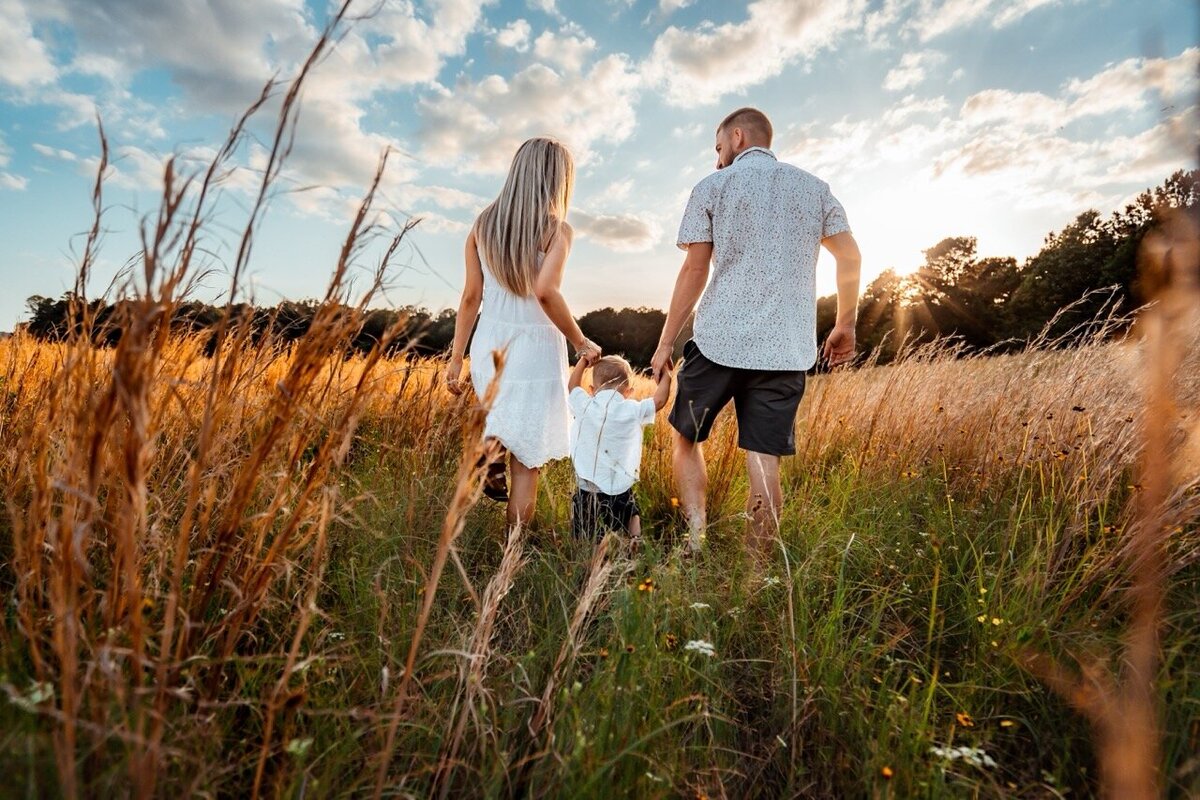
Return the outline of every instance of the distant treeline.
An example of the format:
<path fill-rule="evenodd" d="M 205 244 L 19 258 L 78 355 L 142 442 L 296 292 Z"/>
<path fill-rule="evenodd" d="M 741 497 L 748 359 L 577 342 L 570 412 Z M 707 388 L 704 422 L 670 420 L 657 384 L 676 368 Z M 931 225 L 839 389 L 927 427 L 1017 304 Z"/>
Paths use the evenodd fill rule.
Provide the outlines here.
<path fill-rule="evenodd" d="M 1141 194 L 1125 208 L 1106 217 L 1094 210 L 1085 212 L 1063 230 L 1048 235 L 1041 250 L 1021 264 L 1011 257 L 978 258 L 975 237 L 949 237 L 925 251 L 925 264 L 907 276 L 887 269 L 866 287 L 860 299 L 858 333 L 861 351 L 879 349 L 883 362 L 892 359 L 901 343 L 916 344 L 952 337 L 968 351 L 1015 349 L 1047 329 L 1049 337 L 1069 342 L 1068 333 L 1104 312 L 1114 301 L 1127 312 L 1145 302 L 1145 291 L 1138 281 L 1137 255 L 1143 238 L 1167 212 L 1181 209 L 1194 215 L 1200 211 L 1200 170 L 1176 172 L 1159 187 Z M 318 305 L 317 301 L 285 301 L 270 309 L 240 303 L 229 308 L 190 301 L 178 307 L 170 324 L 179 332 L 210 333 L 229 313 L 231 322 L 249 326 L 253 341 L 291 342 L 306 333 Z M 392 352 L 431 356 L 448 351 L 453 341 L 456 312 L 409 307 L 361 311 L 361 327 L 351 343 L 351 351 L 365 352 L 372 349 L 390 327 L 404 320 L 403 333 L 389 345 Z M 607 352 L 623 354 L 637 367 L 647 367 L 666 316 L 661 310 L 642 308 L 592 310 L 579 319 L 580 328 Z M 29 321 L 22 326 L 34 337 L 55 341 L 67 336 L 71 327 L 71 295 L 57 299 L 35 296 L 28 299 Z M 121 337 L 122 303 L 89 302 L 93 335 L 100 344 L 115 345 Z M 818 299 L 818 336 L 823 337 L 832 327 L 836 312 L 836 296 Z"/>

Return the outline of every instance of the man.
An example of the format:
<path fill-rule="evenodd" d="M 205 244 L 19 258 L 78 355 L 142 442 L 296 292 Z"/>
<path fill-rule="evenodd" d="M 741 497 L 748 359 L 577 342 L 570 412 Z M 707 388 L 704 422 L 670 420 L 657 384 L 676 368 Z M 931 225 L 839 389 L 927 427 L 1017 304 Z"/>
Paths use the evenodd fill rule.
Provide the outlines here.
<path fill-rule="evenodd" d="M 838 312 L 835 326 L 824 345 L 824 357 L 831 367 L 851 361 L 855 352 L 855 325 L 861 257 L 843 208 L 825 182 L 796 167 L 779 162 L 771 151 L 772 125 L 763 112 L 744 107 L 727 116 L 716 131 L 717 170 L 693 189 L 679 231 L 677 246 L 687 251 L 652 365 L 656 377 L 670 368 L 674 342 L 699 299 L 692 340 L 685 345 L 675 404 L 669 418 L 675 431 L 673 459 L 679 496 L 689 526 L 689 549 L 699 551 L 706 526 L 705 499 L 707 478 L 702 446 L 719 411 L 732 399 L 737 417 L 740 448 L 746 451 L 750 492 L 748 503 L 752 549 L 766 556 L 777 532 L 781 499 L 779 457 L 795 453 L 794 430 L 796 413 L 804 391 L 805 373 L 817 359 L 815 269 L 820 245 L 830 251 L 837 261 Z"/>

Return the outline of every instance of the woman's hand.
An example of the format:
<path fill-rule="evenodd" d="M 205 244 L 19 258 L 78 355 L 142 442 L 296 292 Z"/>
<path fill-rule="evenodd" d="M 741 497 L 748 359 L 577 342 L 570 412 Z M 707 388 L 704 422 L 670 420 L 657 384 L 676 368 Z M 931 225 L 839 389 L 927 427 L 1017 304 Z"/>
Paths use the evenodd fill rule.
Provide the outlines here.
<path fill-rule="evenodd" d="M 462 381 L 463 361 L 462 357 L 452 357 L 448 363 L 444 373 L 444 378 L 447 388 L 452 395 L 457 396 L 461 395 L 465 388 Z"/>
<path fill-rule="evenodd" d="M 584 338 L 583 342 L 576 350 L 576 354 L 577 358 L 590 366 L 595 364 L 602 356 L 602 348 L 590 339 Z"/>

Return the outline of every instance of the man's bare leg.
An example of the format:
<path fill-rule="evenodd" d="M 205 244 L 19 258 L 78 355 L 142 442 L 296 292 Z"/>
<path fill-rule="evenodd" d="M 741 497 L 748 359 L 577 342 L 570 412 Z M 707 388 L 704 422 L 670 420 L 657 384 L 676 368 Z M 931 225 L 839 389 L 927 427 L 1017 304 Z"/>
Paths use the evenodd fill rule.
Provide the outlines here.
<path fill-rule="evenodd" d="M 507 509 L 507 525 L 510 530 L 519 525 L 527 526 L 532 519 L 536 505 L 536 498 L 539 469 L 526 467 L 514 457 L 510 460 L 511 476 L 509 498 Z"/>
<path fill-rule="evenodd" d="M 681 505 L 688 524 L 689 548 L 692 552 L 697 552 L 701 549 L 706 529 L 706 499 L 707 477 L 705 463 L 701 444 L 688 440 L 676 431 L 674 435 L 673 461 L 678 492 Z"/>
<path fill-rule="evenodd" d="M 748 451 L 746 457 L 750 489 L 747 505 L 750 527 L 749 548 L 758 558 L 768 558 L 778 533 L 782 497 L 780 475 L 780 457 Z"/>

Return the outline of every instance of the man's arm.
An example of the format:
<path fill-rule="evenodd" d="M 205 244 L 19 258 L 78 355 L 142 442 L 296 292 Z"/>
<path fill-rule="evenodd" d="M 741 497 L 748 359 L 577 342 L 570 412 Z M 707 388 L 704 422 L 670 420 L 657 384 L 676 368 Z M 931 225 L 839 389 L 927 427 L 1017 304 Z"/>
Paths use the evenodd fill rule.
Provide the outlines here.
<path fill-rule="evenodd" d="M 667 317 L 660 336 L 658 347 L 651 361 L 652 371 L 656 380 L 660 380 L 665 372 L 669 370 L 675 341 L 703 292 L 707 282 L 713 250 L 712 242 L 697 242 L 689 245 L 673 293 Z"/>
<path fill-rule="evenodd" d="M 849 230 L 824 238 L 821 243 L 835 257 L 838 301 L 838 312 L 834 327 L 827 338 L 823 350 L 823 357 L 831 367 L 850 362 L 855 356 L 856 337 L 855 330 L 860 281 L 861 255 L 856 241 Z"/>

